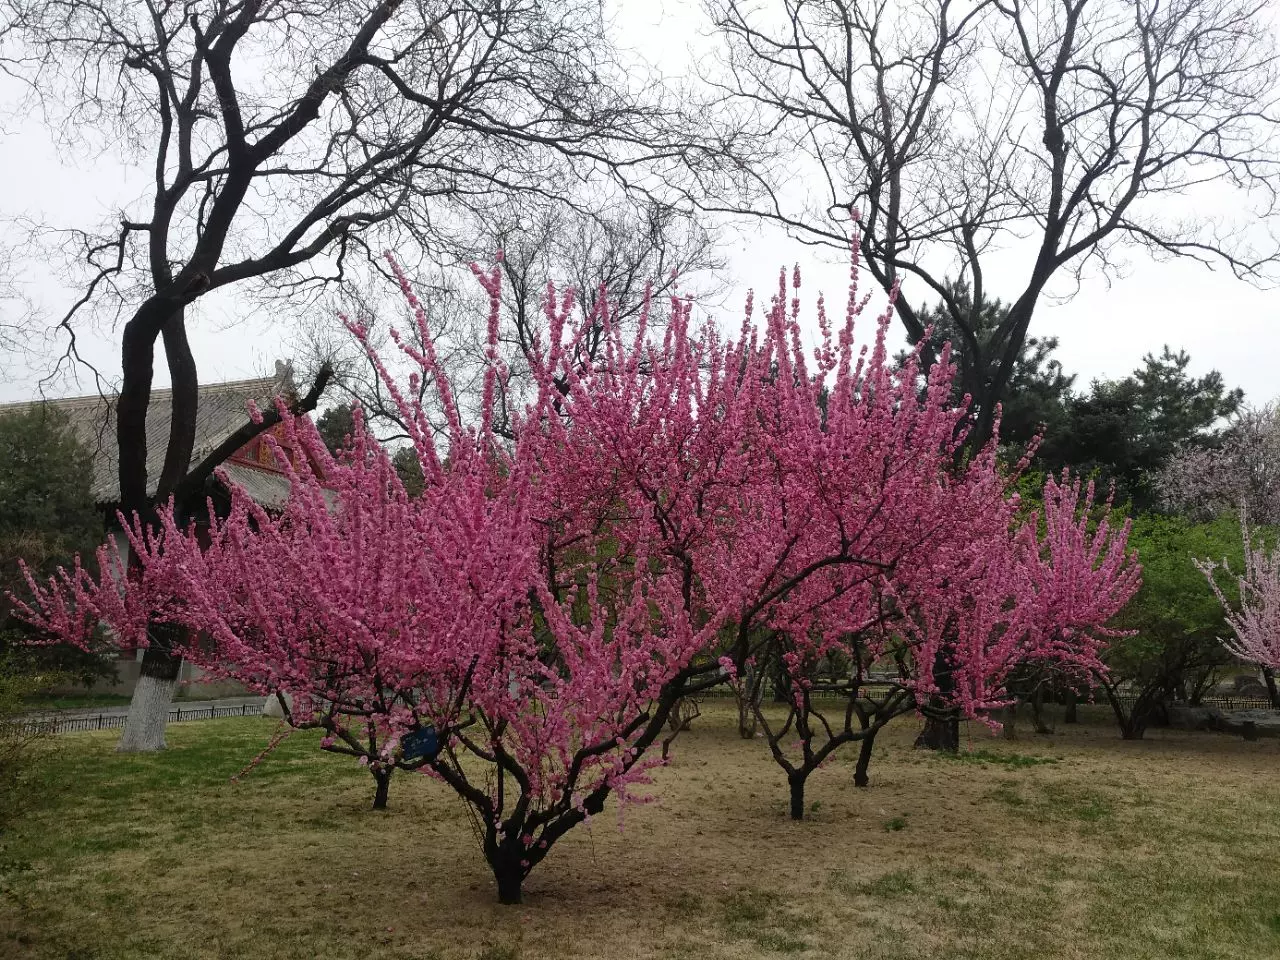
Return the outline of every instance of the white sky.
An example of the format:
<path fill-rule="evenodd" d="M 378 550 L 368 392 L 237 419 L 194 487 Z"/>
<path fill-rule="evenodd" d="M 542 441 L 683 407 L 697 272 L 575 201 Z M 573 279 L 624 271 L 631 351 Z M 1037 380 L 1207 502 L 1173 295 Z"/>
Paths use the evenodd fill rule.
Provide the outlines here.
<path fill-rule="evenodd" d="M 1068 303 L 1041 302 L 1031 334 L 1057 336 L 1061 343 L 1057 356 L 1083 387 L 1094 377 L 1120 377 L 1135 368 L 1143 354 L 1167 344 L 1190 352 L 1195 374 L 1217 367 L 1230 385 L 1244 387 L 1251 402 L 1262 403 L 1280 395 L 1273 371 L 1280 351 L 1280 296 L 1238 282 L 1226 271 L 1213 272 L 1192 263 L 1153 263 L 1135 250 L 1124 277 L 1110 286 L 1102 279 L 1089 279 Z M 116 215 L 122 204 L 143 194 L 147 177 L 108 158 L 79 159 L 61 154 L 39 123 L 0 114 L 0 218 L 22 216 L 59 225 L 92 225 Z M 202 383 L 241 378 L 272 370 L 274 359 L 285 357 L 291 331 L 263 316 L 245 319 L 237 302 L 226 298 L 206 306 L 192 326 L 191 339 Z M 820 255 L 770 229 L 749 224 L 726 247 L 734 293 L 722 310 L 725 322 L 735 328 L 741 317 L 739 305 L 749 285 L 764 293 L 773 288 L 779 266 L 800 263 L 809 303 L 821 288 L 842 304 L 846 267 L 823 262 Z M 625 0 L 620 22 L 628 43 L 673 76 L 698 55 L 686 52 L 690 46 L 706 47 L 698 35 L 697 3 L 689 0 Z M 34 363 L 0 362 L 0 402 L 29 398 L 63 345 L 32 343 Z M 61 315 L 79 293 L 39 264 L 28 264 L 23 275 L 28 290 L 49 315 Z M 83 332 L 81 349 L 112 381 L 119 376 L 118 331 Z M 994 295 L 1009 298 L 1017 293 L 1016 273 L 997 269 L 987 282 Z M 77 383 L 60 382 L 48 390 L 54 396 L 93 391 L 93 376 L 85 372 Z M 12 105 L 15 86 L 0 77 L 0 104 Z M 167 385 L 162 358 L 157 357 L 157 386 Z"/>

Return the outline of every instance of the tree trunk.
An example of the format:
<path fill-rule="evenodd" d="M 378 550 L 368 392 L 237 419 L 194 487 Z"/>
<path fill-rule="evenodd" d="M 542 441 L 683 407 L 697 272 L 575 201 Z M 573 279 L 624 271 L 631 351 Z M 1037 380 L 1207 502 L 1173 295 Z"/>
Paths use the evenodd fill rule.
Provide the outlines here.
<path fill-rule="evenodd" d="M 924 726 L 914 743 L 914 748 L 956 753 L 959 749 L 959 717 L 956 713 L 940 718 L 926 716 Z"/>
<path fill-rule="evenodd" d="M 745 669 L 743 682 L 738 697 L 738 733 L 742 739 L 753 739 L 756 735 L 758 722 L 756 712 L 763 696 L 763 690 L 766 674 L 765 670 L 759 669 L 753 664 L 748 664 Z"/>
<path fill-rule="evenodd" d="M 1017 740 L 1017 734 L 1016 729 L 1017 707 L 1016 702 L 1004 708 L 1002 720 L 1002 735 L 1005 740 Z"/>
<path fill-rule="evenodd" d="M 1273 709 L 1280 709 L 1280 693 L 1278 693 L 1275 675 L 1275 671 L 1267 667 L 1263 667 L 1262 671 L 1268 692 L 1271 705 Z"/>
<path fill-rule="evenodd" d="M 754 739 L 756 732 L 756 716 L 750 701 L 750 694 L 745 691 L 738 698 L 738 733 L 741 739 Z"/>
<path fill-rule="evenodd" d="M 774 677 L 772 698 L 774 703 L 790 703 L 791 699 L 789 675 L 780 657 L 775 657 L 771 662 L 773 667 Z"/>
<path fill-rule="evenodd" d="M 869 786 L 868 770 L 877 730 L 872 730 L 867 732 L 860 744 L 859 754 L 854 773 L 854 783 L 856 787 L 865 788 Z"/>
<path fill-rule="evenodd" d="M 804 801 L 805 783 L 808 771 L 799 771 L 789 775 L 788 780 L 790 791 L 790 818 L 794 820 L 803 820 L 805 811 Z"/>
<path fill-rule="evenodd" d="M 166 651 L 156 642 L 146 649 L 124 729 L 117 747 L 118 752 L 152 752 L 165 749 L 165 731 L 169 709 L 177 684 L 182 660 Z"/>
<path fill-rule="evenodd" d="M 1144 699 L 1140 696 L 1131 709 L 1126 712 L 1118 692 L 1110 687 L 1104 687 L 1109 702 L 1111 706 L 1122 736 L 1123 740 L 1139 740 L 1143 738 L 1147 721 L 1146 709 L 1143 705 Z"/>
<path fill-rule="evenodd" d="M 387 810 L 389 783 L 393 770 L 389 768 L 384 771 L 374 771 L 373 775 L 376 783 L 376 789 L 373 804 L 373 810 Z"/>
<path fill-rule="evenodd" d="M 985 368 L 975 372 L 979 389 L 971 392 L 972 403 L 978 406 L 976 422 L 966 438 L 966 447 L 973 452 L 982 449 L 993 436 L 997 407 L 1006 399 L 1010 378 L 1026 336 L 1039 295 L 1053 271 L 1046 248 L 1042 247 L 1029 282 L 1021 295 L 1010 306 L 1002 327 L 1006 326 L 1009 332 L 1003 344 L 993 344 L 994 351 L 1000 351 L 999 357 L 987 357 Z"/>
<path fill-rule="evenodd" d="M 1143 739 L 1147 723 L 1145 716 L 1139 716 L 1136 712 L 1131 712 L 1129 717 L 1120 722 L 1122 740 L 1136 741 Z"/>
<path fill-rule="evenodd" d="M 1066 698 L 1066 702 L 1064 716 L 1064 723 L 1069 724 L 1073 724 L 1078 723 L 1078 699 L 1075 691 L 1068 691 Z"/>
<path fill-rule="evenodd" d="M 1032 695 L 1031 702 L 1034 732 L 1041 735 L 1052 734 L 1054 730 L 1045 723 L 1043 712 L 1043 687 L 1038 685 Z"/>
<path fill-rule="evenodd" d="M 491 864 L 498 887 L 498 898 L 500 903 L 506 905 L 514 905 L 522 903 L 522 893 L 523 871 L 517 862 L 509 862 L 504 859 L 497 863 Z"/>

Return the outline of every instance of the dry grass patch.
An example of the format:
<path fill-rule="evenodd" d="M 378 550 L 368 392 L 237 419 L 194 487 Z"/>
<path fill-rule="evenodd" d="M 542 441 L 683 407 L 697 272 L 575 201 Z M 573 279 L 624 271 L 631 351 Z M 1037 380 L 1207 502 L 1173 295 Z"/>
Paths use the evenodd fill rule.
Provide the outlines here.
<path fill-rule="evenodd" d="M 815 775 L 809 785 L 810 820 L 788 821 L 785 781 L 761 743 L 738 740 L 727 704 L 712 704 L 674 747 L 672 766 L 657 775 L 656 803 L 628 810 L 621 836 L 610 811 L 563 841 L 526 883 L 526 904 L 501 908 L 460 802 L 440 783 L 396 774 L 387 813 L 371 812 L 372 779 L 355 766 L 319 752 L 310 736 L 297 734 L 242 783 L 228 782 L 275 729 L 270 720 L 227 720 L 172 726 L 165 755 L 124 758 L 113 753 L 113 733 L 65 737 L 57 778 L 63 785 L 0 846 L 0 956 L 21 958 L 395 958 L 493 960 L 552 958 L 948 958 L 1280 958 L 1280 744 L 1158 731 L 1148 743 L 1124 743 L 1106 726 L 1059 727 L 1059 735 L 1008 743 L 972 729 L 969 758 L 957 762 L 909 750 L 915 724 L 908 717 L 882 734 L 868 791 L 852 788 L 852 754 Z"/>

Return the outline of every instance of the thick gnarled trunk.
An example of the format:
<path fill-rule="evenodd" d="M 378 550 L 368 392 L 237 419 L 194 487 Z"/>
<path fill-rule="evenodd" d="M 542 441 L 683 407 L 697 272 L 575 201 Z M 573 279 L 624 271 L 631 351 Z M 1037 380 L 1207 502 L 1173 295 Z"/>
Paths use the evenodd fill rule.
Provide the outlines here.
<path fill-rule="evenodd" d="M 926 716 L 923 728 L 913 744 L 915 748 L 954 753 L 959 752 L 959 727 L 960 719 L 957 712 L 943 716 Z"/>
<path fill-rule="evenodd" d="M 924 711 L 924 726 L 914 742 L 914 748 L 956 753 L 959 749 L 959 733 L 960 711 L 952 705 L 956 686 L 953 664 L 949 660 L 944 647 L 939 647 L 935 657 L 934 678 L 938 693 Z M 944 628 L 944 638 L 955 639 L 957 634 L 953 617 Z"/>
<path fill-rule="evenodd" d="M 494 872 L 498 890 L 498 898 L 500 903 L 506 905 L 517 905 L 522 903 L 522 884 L 523 880 L 522 871 L 517 867 L 505 866 L 501 869 L 495 868 Z"/>
<path fill-rule="evenodd" d="M 503 824 L 503 834 L 501 840 L 497 831 L 491 827 L 484 842 L 484 852 L 496 882 L 499 903 L 506 905 L 516 905 L 523 902 L 523 882 L 535 861 L 540 860 L 545 850 L 525 850 L 518 840 L 525 827 L 521 821 L 509 821 Z"/>
<path fill-rule="evenodd" d="M 164 467 L 157 481 L 157 493 L 165 497 L 188 468 L 194 440 L 198 385 L 194 362 L 187 340 L 181 303 L 165 296 L 153 296 L 140 307 L 125 329 L 122 346 L 123 385 L 117 404 L 118 477 L 122 510 L 153 518 L 153 504 L 148 496 L 146 413 L 150 403 L 155 339 L 163 334 L 172 382 L 172 413 Z M 116 749 L 121 752 L 145 752 L 163 750 L 168 711 L 177 685 L 182 659 L 173 653 L 176 627 L 159 623 L 152 627 L 152 643 L 146 650 L 124 731 Z"/>
<path fill-rule="evenodd" d="M 1155 718 L 1162 692 L 1157 686 L 1143 689 L 1134 700 L 1131 706 L 1127 706 L 1117 687 L 1111 684 L 1104 684 L 1103 689 L 1112 708 L 1123 740 L 1142 740 L 1148 725 Z"/>

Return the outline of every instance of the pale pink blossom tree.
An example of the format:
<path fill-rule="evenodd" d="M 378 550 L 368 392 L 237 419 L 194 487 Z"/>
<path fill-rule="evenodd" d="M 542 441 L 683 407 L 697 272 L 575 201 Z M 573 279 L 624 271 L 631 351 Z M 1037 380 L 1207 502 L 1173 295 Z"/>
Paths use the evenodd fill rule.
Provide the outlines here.
<path fill-rule="evenodd" d="M 1176 451 L 1156 475 L 1155 484 L 1166 508 L 1200 519 L 1208 519 L 1244 509 L 1259 523 L 1280 524 L 1280 411 L 1273 403 L 1262 407 L 1242 409 L 1233 420 L 1220 447 L 1185 447 Z"/>
<path fill-rule="evenodd" d="M 1280 670 L 1280 546 L 1269 550 L 1256 531 L 1250 529 L 1247 515 L 1242 515 L 1241 524 L 1244 547 L 1244 566 L 1241 572 L 1233 574 L 1225 560 L 1220 562 L 1196 560 L 1196 565 L 1206 577 L 1221 605 L 1232 636 L 1221 641 L 1229 652 L 1244 661 L 1258 665 L 1267 673 L 1269 683 L 1274 684 L 1274 673 Z M 1220 575 L 1234 577 L 1239 594 L 1238 607 L 1229 600 L 1218 579 Z M 1272 689 L 1272 701 L 1276 699 Z"/>

